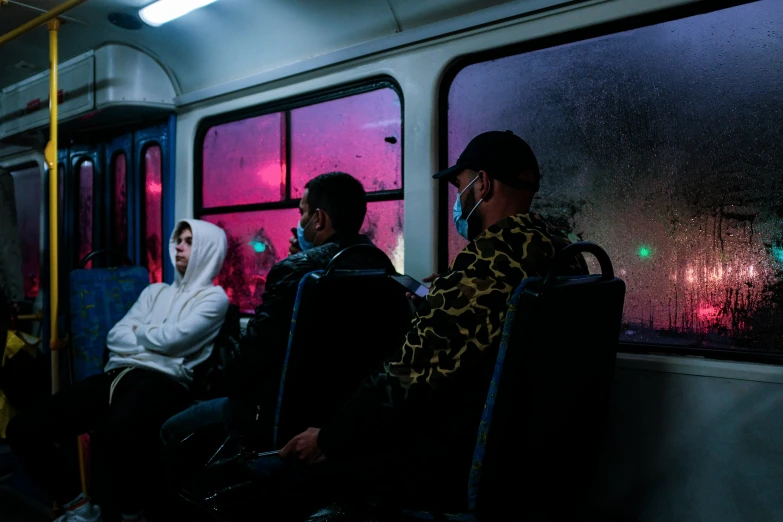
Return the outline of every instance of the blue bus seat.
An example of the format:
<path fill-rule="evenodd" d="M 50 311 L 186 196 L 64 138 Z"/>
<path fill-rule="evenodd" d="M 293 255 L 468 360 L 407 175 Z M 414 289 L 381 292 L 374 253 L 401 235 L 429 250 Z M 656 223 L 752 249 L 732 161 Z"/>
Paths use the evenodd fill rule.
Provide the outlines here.
<path fill-rule="evenodd" d="M 111 328 L 123 318 L 137 300 L 141 293 L 150 283 L 148 270 L 142 266 L 126 266 L 84 269 L 88 262 L 98 256 L 106 254 L 115 255 L 127 265 L 133 264 L 125 255 L 113 250 L 96 250 L 87 255 L 79 262 L 80 268 L 71 271 L 69 279 L 69 298 L 70 332 L 69 345 L 72 383 L 76 383 L 94 375 L 101 374 L 108 359 L 107 336 Z M 95 450 L 91 432 L 77 437 L 77 445 L 79 449 L 79 465 L 82 471 L 82 487 L 84 492 L 100 496 L 105 485 L 99 480 L 94 483 L 92 478 L 105 476 L 98 460 L 90 457 Z"/>
<path fill-rule="evenodd" d="M 336 520 L 357 522 L 377 518 L 402 521 L 427 520 L 482 521 L 508 520 L 511 513 L 519 520 L 583 520 L 584 495 L 598 463 L 608 411 L 625 296 L 625 283 L 614 276 L 610 258 L 594 243 L 580 242 L 568 246 L 559 255 L 547 277 L 527 278 L 512 294 L 478 432 L 466 493 L 468 510 L 463 513 L 439 513 L 413 510 L 391 513 L 378 506 L 374 515 L 368 515 L 367 506 L 331 505 L 308 518 L 306 522 L 322 522 Z M 557 275 L 570 257 L 582 252 L 593 253 L 600 263 L 602 275 L 565 277 Z"/>
<path fill-rule="evenodd" d="M 594 243 L 580 242 L 569 246 L 562 251 L 552 271 L 544 278 L 530 278 L 521 285 L 512 298 L 478 434 L 468 487 L 468 507 L 472 514 L 491 520 L 512 509 L 528 518 L 579 518 L 585 501 L 583 497 L 597 468 L 607 420 L 626 290 L 624 281 L 616 278 L 608 255 Z M 591 252 L 600 262 L 602 274 L 579 277 L 557 277 L 557 273 L 567 258 L 581 252 Z"/>
<path fill-rule="evenodd" d="M 109 331 L 130 309 L 141 293 L 150 283 L 147 269 L 140 266 L 123 266 L 110 268 L 88 269 L 76 269 L 70 273 L 70 296 L 71 332 L 70 343 L 72 360 L 73 380 L 78 382 L 90 376 L 102 373 L 107 357 L 106 339 Z"/>

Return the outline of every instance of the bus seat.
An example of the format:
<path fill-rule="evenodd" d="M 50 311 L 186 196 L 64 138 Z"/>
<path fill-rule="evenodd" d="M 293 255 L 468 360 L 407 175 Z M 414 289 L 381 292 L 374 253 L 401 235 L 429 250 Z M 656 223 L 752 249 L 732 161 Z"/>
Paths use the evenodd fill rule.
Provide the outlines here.
<path fill-rule="evenodd" d="M 402 521 L 419 520 L 506 520 L 510 512 L 526 520 L 582 520 L 577 513 L 563 513 L 564 509 L 584 508 L 582 495 L 589 485 L 598 462 L 608 410 L 625 296 L 625 283 L 614 276 L 610 259 L 602 249 L 593 243 L 581 242 L 570 245 L 562 251 L 546 277 L 527 278 L 512 295 L 478 433 L 467 489 L 468 512 L 447 514 L 410 510 L 395 514 L 394 519 Z M 557 275 L 567 259 L 580 252 L 591 252 L 600 262 L 602 274 L 566 277 Z M 360 517 L 339 517 L 340 521 L 366 520 L 366 510 L 336 504 L 311 516 L 307 522 L 332 521 L 338 513 L 362 512 Z"/>
<path fill-rule="evenodd" d="M 128 311 L 136 301 L 141 293 L 149 284 L 149 274 L 145 267 L 138 266 L 121 266 L 117 267 L 89 269 L 79 268 L 70 273 L 70 340 L 73 382 L 78 382 L 92 375 L 102 373 L 108 356 L 106 340 L 109 331 Z M 79 267 L 84 267 L 89 260 L 97 254 L 111 251 L 96 251 L 83 258 Z"/>
<path fill-rule="evenodd" d="M 102 373 L 108 358 L 108 351 L 106 341 L 109 330 L 126 314 L 149 283 L 149 274 L 146 268 L 139 266 L 123 266 L 104 268 L 83 269 L 87 263 L 96 256 L 104 254 L 117 255 L 127 265 L 133 264 L 125 255 L 113 250 L 99 250 L 90 253 L 81 260 L 79 267 L 70 273 L 70 357 L 72 382 L 79 382 L 91 376 Z M 102 470 L 94 468 L 96 463 L 91 457 L 94 448 L 91 434 L 87 433 L 78 437 L 77 442 L 83 489 L 85 493 L 93 489 L 91 478 L 95 476 L 103 476 Z"/>
<path fill-rule="evenodd" d="M 230 304 L 227 310 L 224 322 L 215 340 L 212 351 L 208 359 L 196 366 L 194 370 L 192 390 L 195 403 L 226 396 L 224 374 L 229 352 L 235 349 L 241 334 L 241 313 L 238 305 Z"/>
<path fill-rule="evenodd" d="M 275 449 L 280 449 L 294 436 L 311 426 L 321 426 L 355 391 L 362 380 L 401 344 L 413 317 L 413 308 L 402 287 L 387 276 L 397 273 L 392 264 L 383 252 L 372 246 L 358 245 L 346 248 L 336 255 L 325 269 L 309 273 L 300 282 L 292 316 L 288 345 L 279 389 L 278 402 L 271 442 Z M 234 455 L 232 446 L 226 441 L 224 445 L 232 455 L 225 458 L 215 455 L 201 476 L 178 493 L 187 505 L 222 515 L 247 501 L 252 494 L 252 455 Z"/>
<path fill-rule="evenodd" d="M 396 273 L 390 263 L 388 267 L 372 270 L 335 269 L 330 265 L 326 270 L 313 272 L 301 281 L 292 319 L 289 341 L 281 381 L 274 430 L 274 449 L 280 449 L 294 436 L 311 426 L 320 426 L 326 422 L 360 385 L 360 381 L 401 345 L 413 318 L 411 304 L 397 283 L 387 276 Z"/>
<path fill-rule="evenodd" d="M 582 508 L 581 496 L 587 489 L 597 466 L 608 412 L 625 297 L 625 282 L 614 277 L 611 261 L 603 249 L 593 243 L 581 242 L 567 246 L 556 259 L 555 265 L 545 278 L 531 278 L 523 282 L 512 297 L 494 372 L 479 429 L 468 488 L 468 508 L 480 518 L 494 519 L 511 508 L 532 518 L 549 516 L 563 508 Z M 581 252 L 592 253 L 600 263 L 601 275 L 565 277 L 556 275 L 567 259 Z M 507 480 L 515 475 L 520 480 Z"/>

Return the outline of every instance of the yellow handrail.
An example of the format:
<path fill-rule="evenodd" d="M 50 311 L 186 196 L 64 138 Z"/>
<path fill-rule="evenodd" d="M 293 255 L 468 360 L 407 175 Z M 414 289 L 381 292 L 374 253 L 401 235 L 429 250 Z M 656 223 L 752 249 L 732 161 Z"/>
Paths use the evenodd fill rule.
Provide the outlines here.
<path fill-rule="evenodd" d="M 17 316 L 17 320 L 22 321 L 39 321 L 43 319 L 43 313 L 38 313 L 34 314 L 22 315 Z"/>
<path fill-rule="evenodd" d="M 49 261 L 50 279 L 50 345 L 52 361 L 52 393 L 56 393 L 59 389 L 59 348 L 61 347 L 58 329 L 59 298 L 58 259 L 58 191 L 58 164 L 57 160 L 58 128 L 58 42 L 59 20 L 55 19 L 48 22 L 50 55 L 50 139 L 45 149 L 45 157 L 49 171 L 49 243 L 50 257 Z"/>
<path fill-rule="evenodd" d="M 59 20 L 55 18 L 48 21 L 50 52 L 50 139 L 45 149 L 45 157 L 49 170 L 49 179 L 50 279 L 50 323 L 51 335 L 50 339 L 52 394 L 59 392 L 59 350 L 65 344 L 60 340 L 57 321 L 59 312 L 58 245 L 59 228 L 58 219 L 59 215 L 58 202 L 58 163 L 57 159 L 58 143 L 58 42 Z M 77 436 L 77 445 L 80 479 L 83 493 L 87 494 L 85 462 L 81 438 Z"/>
<path fill-rule="evenodd" d="M 58 6 L 13 30 L 1 36 L 0 37 L 0 46 L 32 30 L 45 23 L 49 22 L 65 12 L 87 1 L 88 0 L 66 0 L 64 3 Z"/>

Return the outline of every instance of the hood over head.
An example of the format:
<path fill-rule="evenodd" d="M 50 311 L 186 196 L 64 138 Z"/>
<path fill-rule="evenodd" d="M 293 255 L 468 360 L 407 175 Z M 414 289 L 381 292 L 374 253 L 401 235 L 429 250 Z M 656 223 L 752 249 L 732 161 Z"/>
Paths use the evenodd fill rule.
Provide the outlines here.
<path fill-rule="evenodd" d="M 181 285 L 196 288 L 206 286 L 211 286 L 214 279 L 221 270 L 227 251 L 227 238 L 223 229 L 211 223 L 195 219 L 183 219 L 178 222 L 172 233 L 169 245 L 170 260 L 175 269 L 175 285 Z M 184 277 L 176 268 L 176 248 L 179 229 L 184 222 L 190 226 L 192 233 L 192 245 L 190 258 Z"/>

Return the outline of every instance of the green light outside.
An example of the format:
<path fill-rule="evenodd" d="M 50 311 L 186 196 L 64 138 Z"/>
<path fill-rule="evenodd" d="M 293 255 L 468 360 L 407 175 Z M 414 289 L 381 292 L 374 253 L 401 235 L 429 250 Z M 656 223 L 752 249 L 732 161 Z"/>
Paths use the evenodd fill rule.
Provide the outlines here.
<path fill-rule="evenodd" d="M 266 245 L 264 243 L 256 241 L 251 241 L 249 244 L 251 245 L 256 253 L 262 253 L 266 250 Z"/>
<path fill-rule="evenodd" d="M 641 246 L 638 251 L 639 256 L 642 258 L 648 258 L 651 256 L 652 252 L 651 248 L 650 248 L 646 246 Z"/>

